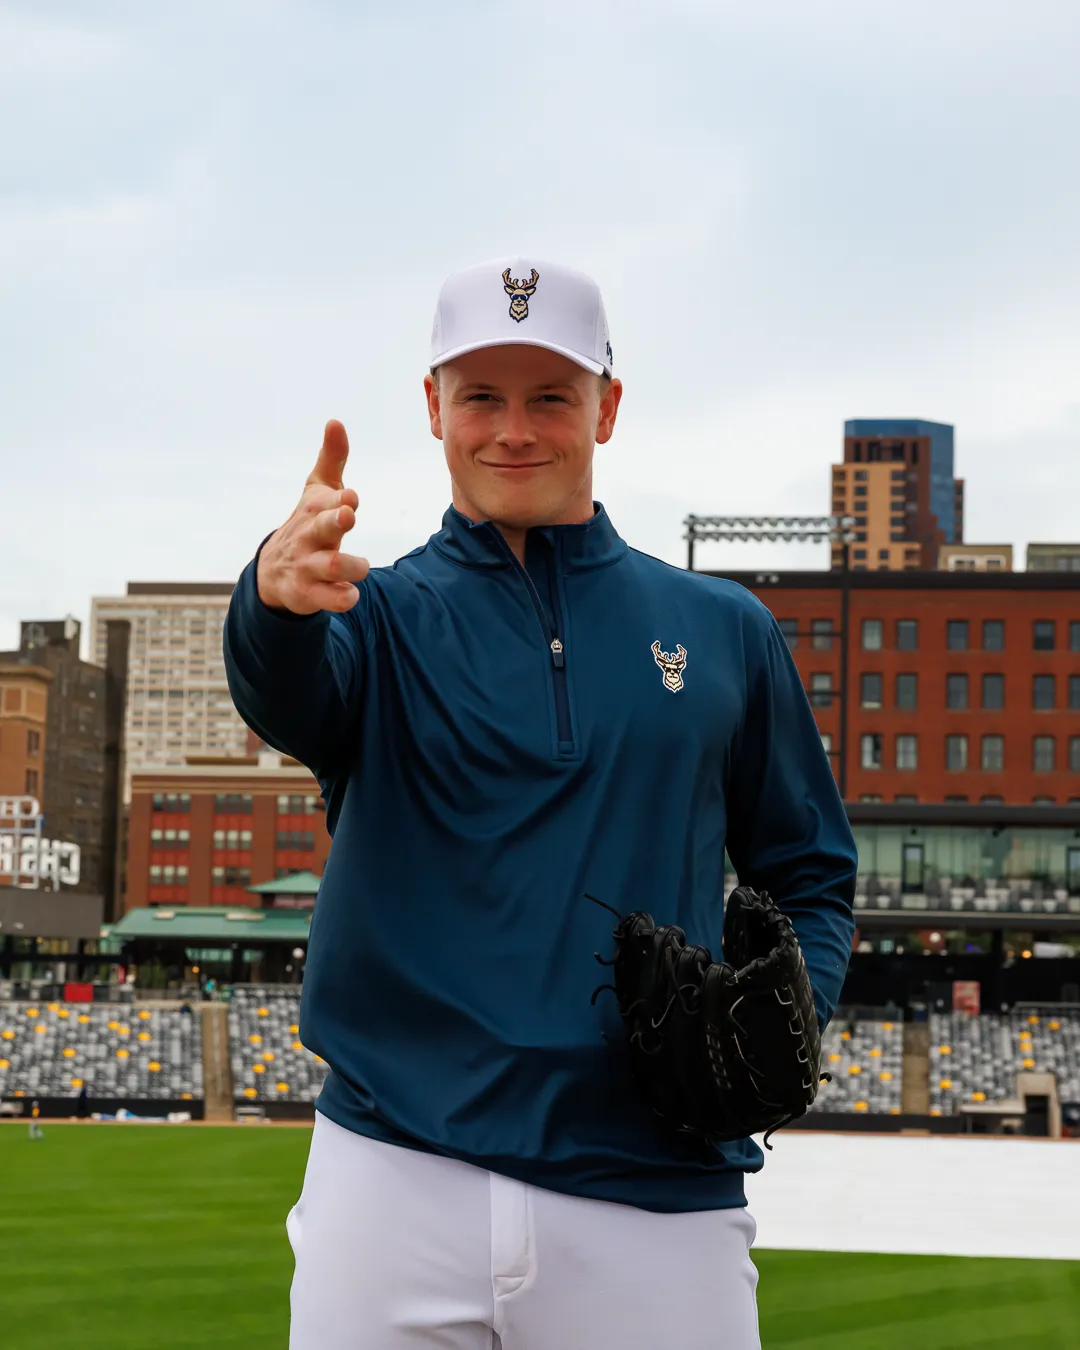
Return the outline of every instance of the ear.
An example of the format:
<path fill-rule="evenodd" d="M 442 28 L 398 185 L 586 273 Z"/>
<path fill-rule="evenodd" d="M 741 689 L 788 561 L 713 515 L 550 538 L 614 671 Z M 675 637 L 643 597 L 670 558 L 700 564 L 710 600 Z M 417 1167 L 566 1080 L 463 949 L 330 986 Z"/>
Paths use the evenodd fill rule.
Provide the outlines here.
<path fill-rule="evenodd" d="M 620 379 L 612 379 L 600 401 L 598 413 L 597 429 L 595 439 L 597 444 L 604 444 L 610 440 L 613 433 L 618 410 L 621 400 L 623 389 Z"/>
<path fill-rule="evenodd" d="M 439 387 L 429 373 L 424 378 L 424 386 L 432 435 L 437 439 L 442 440 L 441 408 Z"/>

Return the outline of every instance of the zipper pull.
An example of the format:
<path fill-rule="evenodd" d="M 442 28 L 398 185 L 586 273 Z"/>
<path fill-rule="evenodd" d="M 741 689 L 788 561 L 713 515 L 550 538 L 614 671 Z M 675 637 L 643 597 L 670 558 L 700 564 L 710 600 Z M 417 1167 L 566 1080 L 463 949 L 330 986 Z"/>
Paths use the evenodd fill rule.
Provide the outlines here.
<path fill-rule="evenodd" d="M 562 642 L 555 636 L 550 645 L 554 666 L 560 669 L 564 667 L 564 648 Z"/>

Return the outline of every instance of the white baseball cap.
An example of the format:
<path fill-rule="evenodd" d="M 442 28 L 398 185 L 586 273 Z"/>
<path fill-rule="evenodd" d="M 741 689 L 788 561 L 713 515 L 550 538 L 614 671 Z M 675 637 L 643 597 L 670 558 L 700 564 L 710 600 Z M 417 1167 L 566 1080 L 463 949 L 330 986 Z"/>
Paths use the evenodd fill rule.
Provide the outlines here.
<path fill-rule="evenodd" d="M 489 261 L 454 273 L 444 282 L 438 299 L 432 333 L 430 365 L 432 369 L 465 353 L 489 347 L 516 344 L 537 346 L 562 354 L 594 374 L 612 374 L 612 356 L 606 315 L 598 284 L 588 276 L 559 265 L 529 257 L 514 257 Z"/>

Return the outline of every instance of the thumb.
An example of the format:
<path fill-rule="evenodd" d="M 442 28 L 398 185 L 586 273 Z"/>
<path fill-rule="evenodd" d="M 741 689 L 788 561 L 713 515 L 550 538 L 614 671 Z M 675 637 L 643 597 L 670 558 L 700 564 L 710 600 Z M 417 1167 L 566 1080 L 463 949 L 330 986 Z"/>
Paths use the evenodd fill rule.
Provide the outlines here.
<path fill-rule="evenodd" d="M 326 424 L 323 441 L 314 469 L 307 479 L 307 486 L 320 485 L 339 490 L 343 488 L 342 476 L 349 450 L 347 434 L 342 423 L 332 419 Z"/>

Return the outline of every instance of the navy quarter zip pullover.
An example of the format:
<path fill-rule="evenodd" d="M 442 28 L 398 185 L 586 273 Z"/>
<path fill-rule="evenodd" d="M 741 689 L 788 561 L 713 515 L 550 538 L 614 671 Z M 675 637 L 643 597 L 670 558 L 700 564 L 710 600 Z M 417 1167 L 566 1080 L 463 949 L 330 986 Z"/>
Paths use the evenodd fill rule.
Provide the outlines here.
<path fill-rule="evenodd" d="M 768 891 L 791 918 L 804 952 L 822 1028 L 834 1013 L 851 952 L 857 849 L 787 641 L 763 603 L 737 584 L 683 571 L 627 547 L 599 504 L 588 523 L 529 530 L 523 567 L 492 523 L 473 524 L 451 507 L 429 543 L 365 578 L 351 612 L 300 617 L 272 612 L 257 596 L 255 558 L 239 577 L 224 627 L 224 653 L 232 697 L 245 722 L 268 743 L 312 768 L 323 792 L 332 845 L 313 916 L 301 1006 L 300 1038 L 330 1066 L 317 1109 L 340 1125 L 379 1140 L 449 1156 L 549 1189 L 667 1213 L 745 1205 L 743 1174 L 761 1169 L 764 1154 L 751 1139 L 716 1146 L 669 1133 L 644 1104 L 629 1073 L 615 998 L 589 999 L 604 976 L 592 953 L 612 954 L 612 917 L 583 898 L 588 891 L 621 911 L 643 908 L 721 956 L 725 845 L 741 882 Z M 686 664 L 665 681 L 661 658 L 682 646 Z"/>

